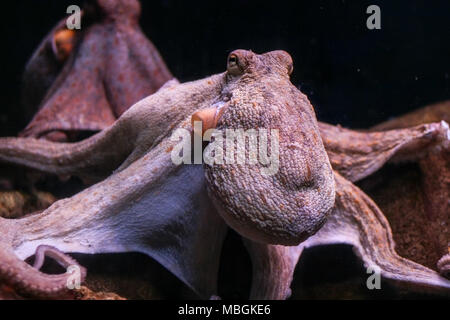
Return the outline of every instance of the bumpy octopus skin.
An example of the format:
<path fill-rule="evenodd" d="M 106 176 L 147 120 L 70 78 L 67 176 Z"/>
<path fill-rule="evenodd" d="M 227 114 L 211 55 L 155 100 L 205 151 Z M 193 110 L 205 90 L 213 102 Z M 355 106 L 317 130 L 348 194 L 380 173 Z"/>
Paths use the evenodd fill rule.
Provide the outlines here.
<path fill-rule="evenodd" d="M 335 198 L 326 193 L 320 196 L 334 204 L 330 213 L 325 207 L 309 213 L 328 216 L 322 228 L 323 218 L 305 220 L 305 225 L 295 226 L 293 237 L 290 229 L 285 231 L 297 243 L 304 230 L 320 230 L 299 245 L 287 247 L 276 244 L 286 242 L 286 236 L 277 232 L 263 239 L 266 243 L 245 239 L 253 264 L 252 298 L 282 299 L 288 297 L 292 273 L 304 247 L 330 243 L 348 243 L 353 245 L 367 265 L 377 266 L 386 278 L 439 290 L 449 290 L 450 282 L 431 270 L 397 255 L 388 223 L 374 202 L 350 181 L 360 179 L 376 170 L 388 161 L 397 159 L 414 159 L 420 150 L 448 141 L 448 126 L 444 122 L 421 125 L 411 128 L 376 133 L 372 136 L 315 122 L 315 118 L 308 100 L 287 80 L 292 68 L 292 60 L 287 53 L 278 51 L 259 55 L 239 49 L 231 54 L 246 66 L 236 71 L 236 59 L 229 59 L 227 72 L 196 81 L 182 84 L 170 82 L 156 93 L 140 101 L 123 114 L 111 127 L 84 141 L 72 144 L 55 143 L 27 138 L 0 138 L 0 160 L 58 174 L 70 174 L 101 181 L 71 198 L 60 200 L 42 213 L 15 220 L 0 219 L 0 231 L 9 235 L 1 241 L 19 256 L 8 258 L 12 265 L 19 264 L 41 244 L 51 244 L 62 251 L 88 253 L 137 251 L 149 254 L 177 276 L 202 297 L 208 297 L 215 293 L 215 284 L 221 245 L 227 228 L 215 208 L 224 216 L 237 209 L 250 221 L 262 213 L 258 195 L 252 195 L 236 205 L 225 202 L 214 203 L 210 199 L 222 199 L 221 188 L 215 188 L 214 169 L 193 165 L 175 165 L 169 155 L 177 143 L 169 137 L 175 128 L 191 129 L 191 118 L 200 112 L 225 103 L 225 109 L 216 123 L 221 128 L 232 128 L 246 123 L 246 115 L 238 110 L 248 110 L 256 89 L 263 90 L 249 119 L 252 125 L 263 119 L 261 112 L 266 112 L 267 120 L 287 129 L 304 114 L 307 121 L 300 127 L 311 131 L 311 147 L 319 148 L 310 160 L 323 160 L 322 147 L 326 151 L 334 170 L 333 180 L 329 180 L 327 163 L 309 163 L 307 159 L 297 159 L 301 153 L 286 153 L 294 159 L 285 159 L 285 148 L 280 148 L 280 173 L 289 172 L 289 168 L 297 168 L 295 162 L 311 165 L 312 184 L 300 185 L 309 176 L 308 170 L 285 175 L 285 179 L 276 186 L 282 190 L 286 187 L 313 189 L 318 185 L 335 191 Z M 272 115 L 270 108 L 280 89 L 290 91 L 294 101 L 277 105 L 280 114 Z M 237 232 L 251 238 L 262 231 L 257 224 L 248 223 Z M 241 183 L 226 171 L 222 171 L 226 188 L 231 191 Z M 303 203 L 290 202 L 292 212 L 301 212 Z M 335 148 L 339 140 L 352 141 L 341 149 Z M 205 170 L 213 170 L 206 181 L 203 176 Z M 310 228 L 311 220 L 317 225 Z M 270 232 L 270 226 L 264 232 Z"/>
<path fill-rule="evenodd" d="M 53 141 L 75 141 L 81 139 L 80 132 L 97 132 L 109 126 L 134 103 L 158 90 L 164 83 L 173 78 L 156 48 L 143 34 L 138 23 L 141 10 L 138 0 L 90 0 L 85 2 L 82 13 L 81 30 L 66 30 L 66 19 L 60 21 L 44 39 L 35 52 L 25 68 L 22 93 L 24 106 L 28 114 L 37 112 L 32 120 L 19 135 L 25 137 L 43 138 Z"/>
<path fill-rule="evenodd" d="M 262 128 L 270 130 L 278 129 L 279 149 L 279 170 L 271 176 L 264 176 L 262 170 L 267 168 L 261 164 L 215 164 L 205 168 L 210 194 L 227 224 L 248 238 L 260 242 L 289 245 L 298 244 L 316 232 L 334 205 L 335 193 L 332 169 L 321 140 L 316 118 L 311 105 L 305 96 L 291 84 L 289 78 L 293 63 L 291 58 L 285 51 L 274 51 L 259 56 L 248 51 L 238 50 L 231 54 L 229 59 L 237 59 L 235 67 L 228 66 L 229 85 L 227 101 L 222 115 L 217 125 L 218 130 L 242 129 L 246 130 Z M 273 141 L 272 134 L 268 140 L 272 147 Z M 226 144 L 223 153 L 227 152 Z"/>

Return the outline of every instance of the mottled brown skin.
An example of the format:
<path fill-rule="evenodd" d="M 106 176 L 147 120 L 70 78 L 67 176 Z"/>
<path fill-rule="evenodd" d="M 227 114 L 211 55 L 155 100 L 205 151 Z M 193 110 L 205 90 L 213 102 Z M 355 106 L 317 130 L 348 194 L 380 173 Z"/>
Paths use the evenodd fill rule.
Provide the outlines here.
<path fill-rule="evenodd" d="M 379 267 L 383 276 L 416 287 L 449 291 L 450 282 L 429 269 L 399 256 L 394 249 L 395 245 L 388 222 L 374 202 L 351 182 L 363 178 L 398 156 L 402 159 L 414 159 L 425 150 L 448 142 L 448 124 L 436 123 L 378 133 L 374 136 L 345 129 L 315 123 L 315 118 L 307 99 L 287 80 L 293 65 L 288 53 L 277 51 L 259 55 L 245 51 L 235 51 L 235 57 L 245 57 L 242 67 L 237 59 L 229 59 L 227 72 L 184 84 L 171 83 L 133 106 L 109 128 L 90 138 L 75 144 L 54 143 L 30 138 L 0 138 L 0 160 L 48 172 L 86 177 L 94 175 L 100 182 L 72 197 L 58 201 L 42 213 L 16 220 L 0 219 L 0 231 L 8 236 L 2 239 L 5 247 L 12 250 L 0 253 L 0 261 L 8 261 L 1 270 L 24 263 L 11 252 L 27 257 L 39 244 L 52 244 L 62 251 L 91 253 L 137 251 L 149 254 L 171 271 L 202 297 L 208 297 L 212 294 L 224 229 L 204 189 L 206 184 L 226 221 L 240 233 L 263 242 L 245 241 L 253 259 L 253 280 L 252 297 L 282 299 L 287 297 L 296 263 L 304 247 L 333 243 L 347 243 L 353 245 L 365 264 Z M 205 121 L 225 128 L 276 125 L 280 131 L 280 171 L 269 179 L 263 178 L 254 170 L 241 170 L 239 176 L 220 166 L 209 169 L 207 182 L 203 180 L 203 169 L 197 166 L 174 165 L 170 155 L 176 144 L 170 137 L 175 128 L 190 128 L 192 115 L 224 103 L 224 110 L 217 121 Z M 321 229 L 298 246 L 284 247 L 273 243 L 297 243 L 309 232 L 319 229 L 328 210 L 320 206 L 291 225 L 289 219 L 296 219 L 306 212 L 307 200 L 315 201 L 320 197 L 335 204 Z M 283 223 L 261 226 L 255 217 L 262 214 L 277 216 Z M 288 200 L 287 212 L 270 205 L 273 196 L 275 202 Z M 335 187 L 336 198 L 317 192 L 317 185 L 326 190 Z M 231 193 L 235 189 L 249 196 L 234 202 Z M 328 158 L 323 159 L 323 145 L 334 168 L 330 183 Z M 306 149 L 305 154 L 296 151 L 296 143 L 291 149 L 286 146 L 294 141 Z M 244 222 L 241 226 L 228 217 L 234 214 L 239 215 Z M 291 128 L 300 135 L 289 136 L 287 128 Z M 293 101 L 280 95 L 280 91 L 291 96 Z M 242 182 L 249 184 L 247 190 L 241 187 Z M 261 198 L 264 191 L 267 203 Z"/>
<path fill-rule="evenodd" d="M 277 129 L 279 133 L 280 170 L 272 176 L 262 176 L 260 163 L 254 165 L 224 164 L 205 167 L 209 190 L 220 213 L 227 223 L 246 237 L 259 242 L 289 245 L 298 244 L 316 232 L 324 222 L 327 215 L 333 207 L 335 195 L 334 182 L 331 166 L 321 140 L 316 118 L 312 107 L 308 100 L 290 81 L 289 76 L 292 71 L 293 65 L 291 57 L 285 51 L 276 51 L 258 55 L 249 51 L 237 50 L 230 54 L 228 63 L 226 107 L 217 125 L 218 130 L 235 129 L 265 129 L 270 130 Z"/>
<path fill-rule="evenodd" d="M 365 180 L 363 186 L 378 202 L 391 223 L 399 252 L 406 257 L 434 269 L 448 277 L 448 257 L 450 245 L 450 201 L 450 144 L 448 140 L 442 143 L 425 149 L 417 155 L 417 166 L 402 166 L 402 162 L 398 164 L 400 175 L 391 176 L 388 171 L 379 173 L 375 177 Z M 431 105 L 380 124 L 371 129 L 372 131 L 379 130 L 387 130 L 395 128 L 405 128 L 421 122 L 426 123 L 440 120 L 450 120 L 450 100 Z M 400 212 L 409 212 L 407 220 Z"/>
<path fill-rule="evenodd" d="M 23 90 L 22 94 L 24 107 L 28 114 L 40 109 L 20 135 L 24 137 L 44 138 L 53 141 L 76 141 L 82 139 L 82 133 L 100 131 L 112 124 L 120 115 L 136 102 L 153 93 L 173 77 L 155 47 L 143 34 L 138 24 L 140 13 L 140 3 L 136 0 L 89 0 L 84 5 L 80 30 L 68 31 L 65 26 L 65 19 L 59 23 L 46 37 L 32 56 L 25 69 Z"/>

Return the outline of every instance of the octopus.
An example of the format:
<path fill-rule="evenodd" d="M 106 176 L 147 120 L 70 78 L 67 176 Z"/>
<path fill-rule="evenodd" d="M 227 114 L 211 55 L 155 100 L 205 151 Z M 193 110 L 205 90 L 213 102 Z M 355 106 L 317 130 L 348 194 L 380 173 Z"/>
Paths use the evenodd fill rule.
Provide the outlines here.
<path fill-rule="evenodd" d="M 165 83 L 173 78 L 157 49 L 141 30 L 138 22 L 141 12 L 140 3 L 135 0 L 90 0 L 85 2 L 81 17 L 81 30 L 69 30 L 66 25 L 66 18 L 59 21 L 40 43 L 25 67 L 22 84 L 22 108 L 24 116 L 28 118 L 34 115 L 26 127 L 20 132 L 19 136 L 62 142 L 72 142 L 79 141 L 109 126 L 134 103 L 155 92 Z M 0 192 L 0 215 L 12 217 L 20 216 L 22 212 L 45 209 L 57 199 L 50 193 L 39 190 L 30 181 L 45 180 L 45 175 L 16 168 L 1 168 L 0 186 L 4 189 Z"/>
<path fill-rule="evenodd" d="M 26 115 L 35 114 L 31 121 L 18 136 L 30 137 L 62 142 L 74 142 L 109 126 L 126 110 L 136 102 L 158 90 L 164 83 L 173 78 L 156 48 L 141 31 L 138 21 L 141 11 L 139 2 L 135 0 L 90 0 L 85 2 L 82 12 L 80 30 L 68 30 L 66 24 L 66 19 L 61 20 L 42 41 L 27 64 L 23 75 L 22 102 Z"/>
<path fill-rule="evenodd" d="M 0 218 L 0 277 L 3 282 L 25 294 L 37 297 L 55 297 L 69 290 L 67 282 L 71 274 L 50 275 L 39 271 L 45 256 L 49 256 L 65 267 L 78 265 L 82 281 L 87 271 L 66 254 L 72 252 L 93 254 L 120 252 L 141 252 L 153 258 L 177 277 L 201 298 L 215 297 L 217 291 L 217 276 L 222 245 L 228 229 L 233 229 L 241 236 L 253 262 L 251 299 L 284 299 L 290 296 L 293 273 L 304 249 L 313 246 L 340 243 L 350 244 L 366 266 L 378 271 L 386 280 L 422 290 L 449 293 L 448 266 L 448 238 L 437 230 L 432 235 L 441 254 L 434 270 L 397 254 L 390 224 L 375 202 L 354 183 L 374 173 L 386 164 L 407 161 L 418 162 L 448 149 L 450 135 L 448 123 L 441 121 L 386 130 L 356 131 L 318 122 L 313 108 L 307 97 L 289 81 L 294 62 L 288 52 L 276 51 L 259 54 L 244 50 L 235 50 L 228 56 L 226 71 L 200 80 L 184 83 L 171 80 L 154 93 L 134 104 L 110 126 L 89 138 L 73 143 L 55 142 L 28 137 L 0 138 L 0 161 L 53 174 L 77 176 L 93 184 L 71 197 L 59 200 L 45 210 L 17 219 Z M 276 131 L 278 135 L 267 137 L 271 154 L 279 152 L 278 171 L 267 175 L 268 163 L 196 164 L 187 162 L 175 163 L 174 157 L 193 147 L 189 142 L 199 136 L 218 152 L 216 140 L 204 139 L 208 132 L 221 132 L 235 129 Z M 187 139 L 179 140 L 174 132 L 188 132 Z M 27 264 L 24 259 L 35 254 L 34 266 Z M 224 152 L 231 146 L 222 146 Z"/>

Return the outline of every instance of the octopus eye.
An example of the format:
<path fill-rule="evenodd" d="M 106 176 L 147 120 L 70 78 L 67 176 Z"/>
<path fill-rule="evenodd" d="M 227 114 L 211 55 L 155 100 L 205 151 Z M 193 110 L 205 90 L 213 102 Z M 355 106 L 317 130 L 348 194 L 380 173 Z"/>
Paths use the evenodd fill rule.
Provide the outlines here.
<path fill-rule="evenodd" d="M 237 55 L 235 54 L 231 54 L 228 59 L 227 67 L 227 71 L 232 75 L 238 75 L 242 74 L 242 70 L 239 65 L 239 60 Z"/>
<path fill-rule="evenodd" d="M 237 60 L 237 56 L 233 55 L 232 55 L 229 57 L 228 64 L 231 65 L 237 64 L 238 58 Z"/>

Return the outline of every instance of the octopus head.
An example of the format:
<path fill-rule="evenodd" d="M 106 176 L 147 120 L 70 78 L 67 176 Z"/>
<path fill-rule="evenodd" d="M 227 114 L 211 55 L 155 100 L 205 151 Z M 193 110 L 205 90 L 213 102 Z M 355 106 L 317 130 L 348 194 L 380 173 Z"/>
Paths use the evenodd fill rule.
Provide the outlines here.
<path fill-rule="evenodd" d="M 330 163 L 320 136 L 314 111 L 306 96 L 299 91 L 290 81 L 293 65 L 291 56 L 283 51 L 274 51 L 259 55 L 247 50 L 235 50 L 228 56 L 226 78 L 220 101 L 210 108 L 197 111 L 192 117 L 192 121 L 202 121 L 204 138 L 211 141 L 204 152 L 206 178 L 209 193 L 222 217 L 231 227 L 244 236 L 259 242 L 274 244 L 296 245 L 315 233 L 323 224 L 334 204 L 335 194 L 334 178 Z"/>

